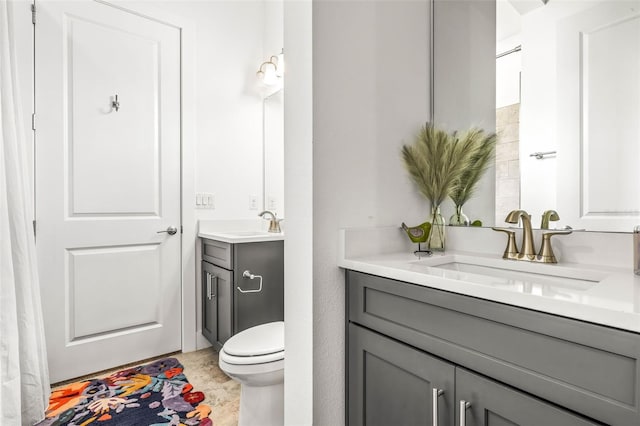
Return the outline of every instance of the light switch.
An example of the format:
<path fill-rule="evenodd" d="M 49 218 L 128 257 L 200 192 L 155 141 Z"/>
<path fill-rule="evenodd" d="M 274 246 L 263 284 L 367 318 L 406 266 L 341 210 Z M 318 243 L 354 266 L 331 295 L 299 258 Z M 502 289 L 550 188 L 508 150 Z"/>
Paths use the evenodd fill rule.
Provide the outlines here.
<path fill-rule="evenodd" d="M 201 206 L 202 204 L 202 194 L 196 194 L 196 206 Z"/>

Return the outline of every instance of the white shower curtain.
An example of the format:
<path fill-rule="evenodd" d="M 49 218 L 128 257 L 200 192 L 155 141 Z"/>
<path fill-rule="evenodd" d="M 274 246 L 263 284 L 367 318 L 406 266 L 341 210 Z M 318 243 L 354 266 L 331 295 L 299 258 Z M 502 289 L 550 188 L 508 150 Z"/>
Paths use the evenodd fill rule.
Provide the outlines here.
<path fill-rule="evenodd" d="M 17 92 L 16 67 L 13 36 L 7 0 L 0 0 L 0 425 L 31 425 L 43 419 L 50 392 L 38 278 L 35 254 L 35 244 L 31 224 L 31 194 L 29 180 L 29 164 L 26 146 L 27 142 L 20 119 L 20 99 Z"/>

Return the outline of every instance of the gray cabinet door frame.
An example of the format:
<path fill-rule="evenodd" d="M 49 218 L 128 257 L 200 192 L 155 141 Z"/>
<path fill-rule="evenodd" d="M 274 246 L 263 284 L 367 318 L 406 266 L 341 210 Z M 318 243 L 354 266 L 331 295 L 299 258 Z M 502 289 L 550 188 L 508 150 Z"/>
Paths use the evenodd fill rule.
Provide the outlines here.
<path fill-rule="evenodd" d="M 203 282 L 202 303 L 202 313 L 203 317 L 202 330 L 203 334 L 212 344 L 217 350 L 221 349 L 223 345 L 232 335 L 232 316 L 233 272 L 213 265 L 207 262 L 202 262 L 202 278 Z M 211 284 L 212 298 L 207 294 L 207 273 L 211 278 Z"/>
<path fill-rule="evenodd" d="M 453 365 L 413 348 L 356 325 L 350 323 L 348 340 L 349 344 L 348 389 L 349 406 L 348 421 L 349 426 L 364 425 L 414 425 L 432 425 L 432 394 L 434 387 L 445 392 L 438 398 L 438 426 L 453 426 L 453 412 L 455 369 Z"/>
<path fill-rule="evenodd" d="M 464 401 L 472 404 L 466 411 L 466 426 L 592 426 L 601 425 L 587 419 L 506 386 L 473 373 L 457 366 L 456 371 L 456 405 L 455 416 L 457 425 L 462 425 L 460 418 L 460 402 Z"/>

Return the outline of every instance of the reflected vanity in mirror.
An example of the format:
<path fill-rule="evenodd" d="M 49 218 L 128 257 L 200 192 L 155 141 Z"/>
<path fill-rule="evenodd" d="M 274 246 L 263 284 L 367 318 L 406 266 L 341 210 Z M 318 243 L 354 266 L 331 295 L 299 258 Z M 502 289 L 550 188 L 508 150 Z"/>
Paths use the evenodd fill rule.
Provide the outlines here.
<path fill-rule="evenodd" d="M 502 225 L 509 210 L 524 209 L 531 213 L 534 226 L 539 226 L 544 211 L 556 210 L 561 218 L 550 226 L 596 231 L 631 232 L 640 221 L 640 55 L 640 1 L 587 1 L 553 0 L 546 1 L 496 0 L 496 128 L 501 137 L 496 156 L 496 224 Z"/>
<path fill-rule="evenodd" d="M 275 92 L 265 97 L 263 101 L 263 166 L 264 170 L 263 183 L 263 193 L 264 206 L 263 210 L 268 210 L 276 213 L 279 218 L 284 218 L 284 100 L 283 89 L 280 89 Z"/>

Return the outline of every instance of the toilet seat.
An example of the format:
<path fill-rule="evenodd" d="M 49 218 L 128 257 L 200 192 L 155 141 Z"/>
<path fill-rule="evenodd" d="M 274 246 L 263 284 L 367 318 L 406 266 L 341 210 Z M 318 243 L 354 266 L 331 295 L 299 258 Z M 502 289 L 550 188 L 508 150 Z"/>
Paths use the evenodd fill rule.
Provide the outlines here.
<path fill-rule="evenodd" d="M 219 355 L 221 361 L 229 364 L 240 365 L 261 364 L 284 360 L 284 322 L 278 321 L 255 326 L 245 330 L 231 337 L 224 345 Z"/>
<path fill-rule="evenodd" d="M 277 352 L 258 356 L 237 356 L 231 355 L 225 352 L 224 347 L 219 354 L 219 360 L 229 364 L 238 365 L 248 365 L 269 363 L 279 361 L 284 359 L 284 351 Z"/>

